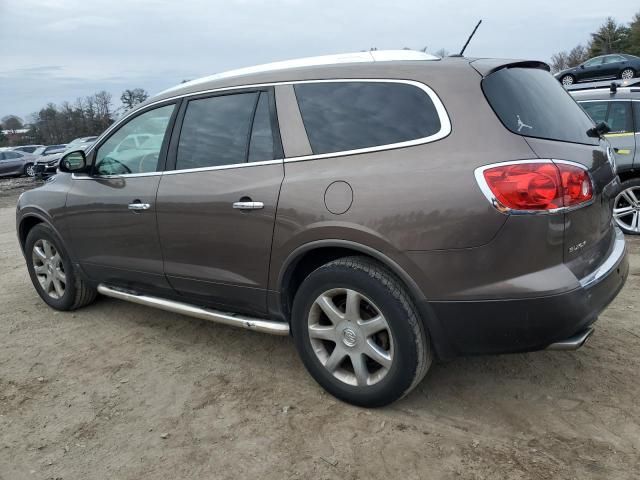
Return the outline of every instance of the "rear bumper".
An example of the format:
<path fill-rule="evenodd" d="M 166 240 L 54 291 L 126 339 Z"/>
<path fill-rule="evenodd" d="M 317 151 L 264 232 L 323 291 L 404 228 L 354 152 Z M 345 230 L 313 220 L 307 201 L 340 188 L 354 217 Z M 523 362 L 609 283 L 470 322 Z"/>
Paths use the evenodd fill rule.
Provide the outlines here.
<path fill-rule="evenodd" d="M 439 337 L 435 346 L 440 356 L 444 358 L 467 354 L 502 353 L 521 352 L 545 349 L 553 344 L 564 342 L 585 331 L 596 321 L 598 316 L 616 296 L 623 286 L 627 277 L 629 268 L 623 234 L 616 229 L 616 237 L 610 254 L 600 267 L 580 281 L 580 287 L 562 294 L 519 299 L 431 302 L 423 306 L 434 315 L 439 328 Z"/>

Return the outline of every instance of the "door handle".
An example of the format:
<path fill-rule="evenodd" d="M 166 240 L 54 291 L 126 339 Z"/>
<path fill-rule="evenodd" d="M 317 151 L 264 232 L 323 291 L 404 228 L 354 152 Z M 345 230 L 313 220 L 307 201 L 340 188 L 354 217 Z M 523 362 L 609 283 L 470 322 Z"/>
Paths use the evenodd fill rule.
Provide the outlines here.
<path fill-rule="evenodd" d="M 130 210 L 137 211 L 147 210 L 152 206 L 148 203 L 144 203 L 136 202 L 137 203 L 132 203 L 128 205 L 128 209 Z"/>
<path fill-rule="evenodd" d="M 263 202 L 245 201 L 241 201 L 233 203 L 233 209 L 248 210 L 253 210 L 265 208 Z"/>

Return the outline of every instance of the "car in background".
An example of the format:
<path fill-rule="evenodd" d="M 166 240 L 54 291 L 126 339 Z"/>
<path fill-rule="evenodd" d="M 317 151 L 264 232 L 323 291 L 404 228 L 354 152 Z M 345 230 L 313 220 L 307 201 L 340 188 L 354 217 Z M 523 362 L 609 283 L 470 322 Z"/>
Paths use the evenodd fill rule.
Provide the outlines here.
<path fill-rule="evenodd" d="M 28 145 L 18 146 L 11 148 L 14 151 L 19 151 L 32 154 L 37 149 L 41 147 L 43 147 L 43 145 L 42 145 L 36 144 L 38 145 Z"/>
<path fill-rule="evenodd" d="M 65 149 L 56 153 L 38 158 L 36 162 L 35 170 L 36 174 L 46 176 L 54 174 L 58 167 L 60 160 L 64 155 L 66 153 L 73 150 L 87 150 L 94 142 L 98 137 L 84 137 L 76 139 L 66 145 Z"/>
<path fill-rule="evenodd" d="M 58 144 L 56 145 L 43 146 L 36 149 L 33 154 L 37 156 L 46 156 L 62 152 L 66 149 L 66 144 Z"/>
<path fill-rule="evenodd" d="M 565 86 L 580 82 L 611 79 L 631 79 L 638 75 L 640 71 L 640 57 L 627 54 L 610 54 L 592 58 L 575 67 L 558 72 L 554 76 Z"/>
<path fill-rule="evenodd" d="M 34 176 L 34 166 L 36 157 L 32 154 L 24 152 L 11 150 L 0 151 L 0 176 L 19 176 L 23 175 Z"/>
<path fill-rule="evenodd" d="M 82 144 L 92 144 L 99 137 L 95 136 L 88 136 L 86 137 L 80 137 L 73 140 L 67 144 L 67 149 L 72 146 L 82 146 Z"/>
<path fill-rule="evenodd" d="M 640 231 L 640 83 L 635 86 L 620 87 L 615 81 L 610 86 L 595 88 L 586 85 L 581 89 L 574 86 L 569 92 L 595 123 L 605 122 L 611 130 L 605 135 L 614 150 L 618 176 L 622 183 L 613 205 L 613 217 L 616 223 L 625 233 L 639 235 Z"/>

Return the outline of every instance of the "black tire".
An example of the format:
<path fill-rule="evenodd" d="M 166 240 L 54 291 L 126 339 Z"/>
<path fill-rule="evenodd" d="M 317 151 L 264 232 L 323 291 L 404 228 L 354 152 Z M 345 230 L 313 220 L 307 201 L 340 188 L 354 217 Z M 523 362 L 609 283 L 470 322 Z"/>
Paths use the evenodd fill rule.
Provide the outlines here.
<path fill-rule="evenodd" d="M 621 183 L 619 192 L 614 201 L 614 210 L 619 207 L 626 207 L 630 206 L 629 202 L 625 199 L 621 201 L 620 197 L 622 196 L 624 191 L 629 189 L 633 189 L 636 199 L 640 200 L 640 178 L 634 178 Z M 626 235 L 640 235 L 640 229 L 636 230 L 632 230 L 624 225 L 632 226 L 632 214 L 619 218 L 614 217 L 617 225 Z M 640 215 L 640 212 L 636 212 L 637 215 Z M 639 203 L 636 207 L 640 207 Z"/>
<path fill-rule="evenodd" d="M 399 279 L 382 265 L 365 257 L 345 257 L 331 262 L 313 271 L 303 282 L 296 294 L 293 304 L 291 326 L 296 347 L 309 373 L 320 385 L 337 398 L 355 405 L 367 407 L 380 407 L 400 399 L 414 388 L 426 374 L 432 362 L 432 351 L 426 330 L 413 303 Z M 310 310 L 318 297 L 329 289 L 351 289 L 371 299 L 387 321 L 393 342 L 393 361 L 385 376 L 375 384 L 363 386 L 350 385 L 340 380 L 324 367 L 312 347 L 309 333 L 308 322 Z"/>
<path fill-rule="evenodd" d="M 46 304 L 57 310 L 66 311 L 74 310 L 89 304 L 95 300 L 97 294 L 96 290 L 79 277 L 62 242 L 48 225 L 42 223 L 33 227 L 28 233 L 25 244 L 25 253 L 27 266 L 31 280 L 37 292 Z M 55 299 L 46 292 L 38 279 L 33 260 L 34 245 L 38 242 L 43 240 L 49 242 L 60 255 L 64 274 L 66 278 L 63 295 Z"/>
<path fill-rule="evenodd" d="M 565 75 L 560 78 L 560 83 L 561 83 L 565 86 L 572 85 L 576 83 L 576 79 L 573 75 L 569 74 Z"/>
<path fill-rule="evenodd" d="M 33 172 L 33 169 L 34 165 L 30 163 L 28 164 L 26 164 L 24 168 L 24 175 L 29 177 L 33 177 L 35 176 L 35 172 Z M 31 171 L 33 174 L 28 173 Z"/>

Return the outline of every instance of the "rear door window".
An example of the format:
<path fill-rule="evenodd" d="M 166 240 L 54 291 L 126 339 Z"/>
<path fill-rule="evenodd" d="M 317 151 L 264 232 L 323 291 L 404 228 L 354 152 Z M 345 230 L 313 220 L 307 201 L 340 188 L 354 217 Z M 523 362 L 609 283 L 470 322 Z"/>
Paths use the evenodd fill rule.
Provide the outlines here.
<path fill-rule="evenodd" d="M 506 128 L 514 133 L 525 136 L 568 142 L 598 145 L 598 140 L 588 136 L 587 131 L 593 127 L 593 122 L 553 76 L 545 70 L 529 68 L 505 68 L 488 75 L 482 82 L 482 88 L 489 103 Z"/>
<path fill-rule="evenodd" d="M 592 119 L 595 123 L 606 122 L 609 104 L 609 102 L 604 101 L 602 102 L 585 102 L 579 103 L 582 107 Z"/>
<path fill-rule="evenodd" d="M 607 123 L 610 129 L 610 133 L 622 133 L 633 132 L 633 120 L 632 115 L 631 102 L 611 102 L 607 118 Z"/>
<path fill-rule="evenodd" d="M 294 86 L 302 118 L 313 153 L 320 154 L 348 151 L 395 144 L 429 137 L 439 132 L 442 127 L 436 107 L 428 94 L 422 89 L 410 84 L 387 82 L 321 82 L 301 83 Z"/>
<path fill-rule="evenodd" d="M 273 160 L 277 156 L 269 104 L 269 94 L 265 92 L 250 92 L 246 93 L 230 94 L 192 100 L 188 103 L 180 133 L 176 158 L 176 169 L 188 169 L 225 166 L 249 162 Z"/>

